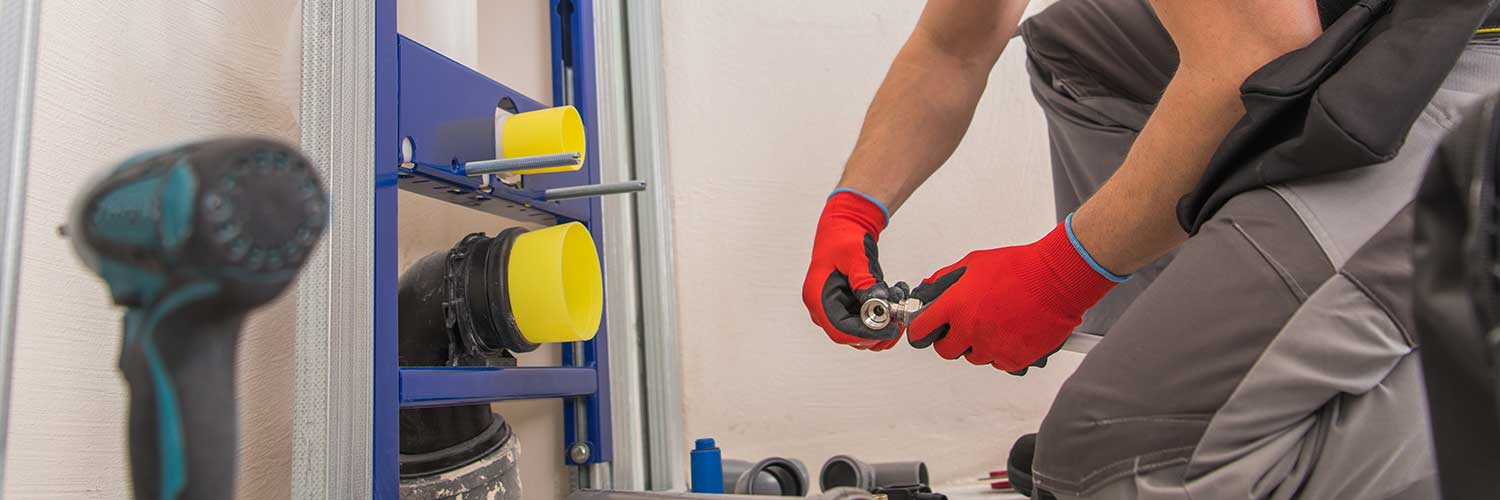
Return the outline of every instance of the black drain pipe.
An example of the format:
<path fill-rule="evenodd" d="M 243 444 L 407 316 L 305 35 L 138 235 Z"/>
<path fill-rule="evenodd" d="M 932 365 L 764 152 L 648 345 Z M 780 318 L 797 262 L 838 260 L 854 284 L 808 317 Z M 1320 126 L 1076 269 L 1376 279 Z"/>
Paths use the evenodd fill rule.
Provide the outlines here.
<path fill-rule="evenodd" d="M 448 251 L 433 252 L 414 264 L 400 276 L 398 292 L 399 365 L 419 367 L 442 366 L 515 366 L 515 359 L 509 352 L 528 352 L 538 347 L 521 337 L 510 312 L 504 274 L 512 244 L 526 229 L 510 228 L 491 238 L 481 233 L 469 234 Z M 511 432 L 501 416 L 493 414 L 488 404 L 400 410 L 399 422 L 400 472 L 403 479 L 422 478 L 466 466 L 496 451 L 511 438 Z"/>

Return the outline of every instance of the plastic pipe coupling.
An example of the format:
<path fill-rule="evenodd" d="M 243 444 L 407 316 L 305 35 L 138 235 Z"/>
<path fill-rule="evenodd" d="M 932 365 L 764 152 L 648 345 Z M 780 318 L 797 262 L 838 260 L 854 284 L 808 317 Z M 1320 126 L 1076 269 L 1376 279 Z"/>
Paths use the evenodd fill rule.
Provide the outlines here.
<path fill-rule="evenodd" d="M 723 460 L 723 484 L 724 492 L 740 495 L 757 495 L 795 497 L 805 497 L 810 489 L 810 483 L 805 466 L 799 460 L 777 457 L 771 457 L 756 463 L 740 460 Z"/>
<path fill-rule="evenodd" d="M 514 175 L 574 171 L 580 169 L 586 159 L 587 146 L 585 128 L 578 111 L 572 106 L 560 106 L 516 114 L 499 113 L 496 120 L 495 133 L 496 158 L 505 159 L 571 153 L 578 153 L 577 162 L 565 165 L 535 168 L 508 172 Z"/>
<path fill-rule="evenodd" d="M 431 253 L 413 265 L 401 276 L 398 294 L 402 366 L 432 366 L 473 364 L 449 359 L 457 355 L 487 357 L 504 351 L 530 352 L 540 344 L 589 340 L 596 334 L 602 317 L 603 299 L 602 273 L 593 239 L 585 227 L 575 222 L 532 231 L 512 227 L 491 238 L 481 233 L 470 234 L 448 251 Z"/>
<path fill-rule="evenodd" d="M 930 484 L 926 464 L 920 461 L 880 463 L 869 464 L 845 455 L 831 457 L 823 466 L 820 473 L 820 486 L 824 492 L 840 487 L 852 487 L 867 491 L 885 487 L 919 485 Z"/>

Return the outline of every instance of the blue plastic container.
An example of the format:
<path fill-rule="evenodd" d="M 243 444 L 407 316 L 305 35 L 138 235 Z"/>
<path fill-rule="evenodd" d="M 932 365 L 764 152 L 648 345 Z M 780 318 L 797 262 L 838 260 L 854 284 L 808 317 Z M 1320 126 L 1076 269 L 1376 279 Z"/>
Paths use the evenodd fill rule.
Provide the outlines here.
<path fill-rule="evenodd" d="M 701 438 L 696 440 L 694 450 L 691 451 L 690 458 L 691 475 L 690 480 L 692 493 L 724 493 L 722 455 L 713 438 Z"/>

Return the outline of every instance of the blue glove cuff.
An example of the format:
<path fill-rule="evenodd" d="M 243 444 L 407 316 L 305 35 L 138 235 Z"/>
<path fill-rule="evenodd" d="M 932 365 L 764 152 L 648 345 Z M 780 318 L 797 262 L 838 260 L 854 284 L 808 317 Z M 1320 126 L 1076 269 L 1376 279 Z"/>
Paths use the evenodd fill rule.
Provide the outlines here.
<path fill-rule="evenodd" d="M 1127 281 L 1131 275 L 1118 275 L 1111 272 L 1098 263 L 1084 247 L 1076 236 L 1073 227 L 1073 220 L 1074 214 L 1070 213 L 1065 219 L 1064 223 L 1067 236 L 1073 247 L 1092 269 L 1110 281 L 1117 283 L 1121 283 Z"/>
<path fill-rule="evenodd" d="M 891 213 L 885 204 L 866 194 L 852 188 L 844 187 L 840 187 L 832 191 L 828 197 L 829 200 L 834 196 L 842 192 L 850 193 L 861 197 L 875 205 L 881 210 L 888 224 L 891 218 Z"/>

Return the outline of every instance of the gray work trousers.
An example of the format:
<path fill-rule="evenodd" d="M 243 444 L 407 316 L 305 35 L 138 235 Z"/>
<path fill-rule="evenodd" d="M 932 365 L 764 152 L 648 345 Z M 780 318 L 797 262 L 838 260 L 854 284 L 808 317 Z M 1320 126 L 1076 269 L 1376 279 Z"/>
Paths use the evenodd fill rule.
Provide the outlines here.
<path fill-rule="evenodd" d="M 1064 499 L 1253 498 L 1364 499 L 1437 497 L 1421 369 L 1410 331 L 1411 245 L 1409 206 L 1423 171 L 1460 110 L 1500 90 L 1500 43 L 1476 39 L 1413 128 L 1400 155 L 1388 163 L 1251 191 L 1234 198 L 1171 257 L 1143 270 L 1089 313 L 1079 331 L 1105 335 L 1059 392 L 1040 430 L 1033 470 L 1038 487 Z M 1118 168 L 1176 67 L 1175 49 L 1145 0 L 1063 0 L 1023 24 L 1034 91 L 1048 118 L 1059 214 L 1071 213 Z"/>

